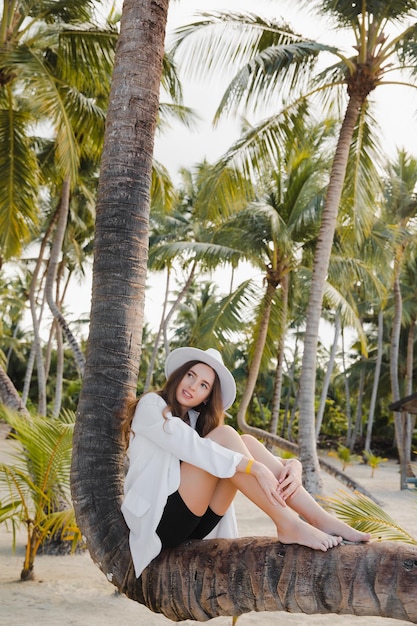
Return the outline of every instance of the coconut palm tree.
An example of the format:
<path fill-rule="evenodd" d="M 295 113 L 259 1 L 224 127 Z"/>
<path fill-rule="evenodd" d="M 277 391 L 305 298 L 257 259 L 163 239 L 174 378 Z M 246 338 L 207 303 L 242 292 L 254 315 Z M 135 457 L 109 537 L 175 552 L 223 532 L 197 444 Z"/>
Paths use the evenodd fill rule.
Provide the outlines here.
<path fill-rule="evenodd" d="M 252 610 L 270 610 L 337 611 L 417 619 L 417 603 L 412 585 L 413 565 L 417 557 L 417 549 L 393 544 L 370 544 L 365 551 L 362 546 L 341 546 L 324 558 L 300 546 L 283 546 L 267 538 L 253 539 L 203 541 L 166 551 L 147 568 L 139 579 L 135 578 L 128 546 L 128 534 L 120 509 L 123 486 L 123 458 L 118 415 L 127 395 L 136 389 L 142 330 L 148 232 L 149 192 L 151 179 L 153 136 L 156 124 L 165 27 L 169 0 L 148 1 L 125 0 L 108 114 L 98 197 L 91 323 L 84 380 L 75 428 L 72 470 L 72 490 L 77 519 L 95 561 L 113 584 L 131 598 L 142 603 L 176 621 L 187 619 L 206 620 L 221 614 L 236 615 Z M 390 576 L 374 585 L 375 577 L 360 576 L 360 601 L 356 602 L 355 594 L 345 594 L 344 590 L 355 585 L 359 573 L 366 571 L 365 556 L 368 563 L 371 557 L 375 570 L 399 572 L 399 592 L 393 600 Z M 328 582 L 336 570 L 341 578 L 333 588 Z M 324 581 L 319 594 L 315 588 L 318 581 Z M 241 594 L 243 579 L 248 593 Z M 352 567 L 346 567 L 348 553 Z M 342 558 L 343 567 L 336 564 Z"/>
<path fill-rule="evenodd" d="M 285 24 L 281 24 L 273 19 L 263 19 L 254 14 L 230 13 L 204 14 L 202 20 L 178 29 L 175 47 L 178 51 L 191 36 L 195 42 L 181 58 L 189 65 L 215 74 L 223 70 L 232 60 L 237 72 L 225 91 L 216 115 L 216 120 L 226 113 L 251 107 L 255 110 L 272 105 L 284 109 L 301 97 L 313 98 L 317 94 L 330 96 L 336 90 L 346 104 L 335 151 L 315 255 L 304 339 L 304 351 L 301 378 L 299 443 L 305 470 L 306 487 L 313 492 L 320 491 L 321 485 L 315 441 L 314 410 L 316 359 L 319 325 L 324 289 L 338 213 L 353 135 L 371 93 L 382 85 L 399 83 L 415 88 L 415 79 L 417 26 L 412 21 L 416 16 L 417 2 L 390 0 L 383 2 L 368 0 L 353 2 L 349 0 L 329 1 L 308 3 L 308 8 L 316 8 L 323 17 L 330 18 L 330 27 L 348 30 L 352 36 L 352 53 L 347 54 L 333 45 L 326 45 L 304 39 Z M 270 134 L 271 122 L 270 118 L 258 126 L 258 133 L 265 138 L 263 156 L 275 146 Z M 315 71 L 319 59 L 324 52 L 336 59 L 334 64 Z M 359 180 L 358 194 L 365 194 L 368 180 Z M 248 153 L 249 136 L 240 141 Z M 260 153 L 252 151 L 252 159 L 259 158 Z M 286 94 L 287 102 L 282 103 L 282 93 Z M 397 27 L 394 33 L 389 32 L 390 27 Z"/>
<path fill-rule="evenodd" d="M 53 196 L 50 177 L 52 170 L 54 174 L 52 185 L 69 189 L 61 196 L 69 200 L 59 205 L 65 209 L 69 202 L 70 191 L 76 184 L 81 158 L 87 154 L 98 157 L 100 153 L 100 141 L 104 128 L 104 105 L 108 91 L 117 32 L 114 24 L 98 27 L 93 21 L 95 3 L 75 0 L 66 6 L 56 1 L 41 6 L 35 3 L 4 3 L 0 29 L 1 37 L 0 53 L 2 79 L 0 83 L 0 153 L 5 157 L 7 175 L 2 176 L 0 187 L 0 221 L 5 227 L 1 229 L 0 254 L 6 259 L 20 254 L 23 245 L 34 239 L 43 220 L 40 192 L 42 187 L 42 196 Z M 39 413 L 46 414 L 45 374 L 39 329 L 40 319 L 34 295 L 38 289 L 38 275 L 43 262 L 43 254 L 55 224 L 54 218 L 48 221 L 44 241 L 34 273 L 30 290 L 30 297 L 39 388 Z M 59 317 L 52 293 L 56 265 L 52 261 L 47 293 L 53 311 Z M 44 126 L 52 137 L 48 139 L 36 137 L 33 131 L 45 133 Z M 61 220 L 63 224 L 59 232 L 64 232 L 66 222 L 64 214 Z"/>
<path fill-rule="evenodd" d="M 115 571 L 115 580 L 122 580 L 129 568 L 128 536 L 119 507 L 123 486 L 123 448 L 118 425 L 118 412 L 126 400 L 126 395 L 135 393 L 140 359 L 148 252 L 150 194 L 152 171 L 153 143 L 158 114 L 168 1 L 138 3 L 134 0 L 127 0 L 124 4 L 108 109 L 97 202 L 91 317 L 85 371 L 74 437 L 72 488 L 75 509 L 93 557 L 106 571 Z M 100 510 L 91 507 L 90 490 L 93 483 L 107 492 Z M 85 436 L 85 419 L 91 424 L 93 438 L 100 442 L 101 451 L 87 452 L 89 445 Z M 112 555 L 108 554 L 109 540 L 116 548 Z M 97 462 L 93 471 L 88 463 L 94 456 Z"/>
<path fill-rule="evenodd" d="M 209 271 L 218 264 L 221 253 L 211 245 L 213 224 L 205 219 L 200 217 L 196 210 L 200 189 L 204 184 L 205 173 L 209 164 L 203 163 L 195 167 L 196 174 L 184 169 L 180 171 L 181 181 L 176 191 L 172 205 L 168 208 L 164 202 L 159 209 L 151 210 L 148 267 L 151 272 L 166 271 L 166 284 L 162 315 L 155 342 L 154 351 L 145 383 L 145 391 L 149 387 L 156 355 L 163 335 L 165 354 L 169 353 L 168 329 L 172 319 L 192 285 L 197 271 Z M 180 288 L 171 306 L 167 307 L 170 295 L 170 281 L 173 274 L 179 275 Z"/>
<path fill-rule="evenodd" d="M 299 267 L 302 248 L 313 240 L 317 233 L 316 227 L 322 207 L 321 203 L 326 177 L 326 158 L 320 148 L 330 128 L 317 125 L 301 119 L 306 113 L 303 107 L 298 115 L 288 119 L 281 129 L 280 157 L 273 168 L 265 174 L 265 179 L 269 176 L 269 182 L 261 183 L 258 198 L 232 216 L 219 229 L 214 241 L 228 242 L 231 247 L 241 250 L 242 256 L 261 271 L 265 287 L 252 324 L 253 332 L 249 354 L 248 380 L 238 411 L 238 424 L 243 428 L 247 409 L 254 391 L 259 371 L 274 358 L 282 365 L 289 312 L 292 308 L 289 303 L 289 293 L 293 292 L 294 270 Z M 270 431 L 276 434 L 277 420 L 273 420 Z M 279 366 L 276 375 L 277 381 L 281 375 Z M 275 394 L 279 393 L 276 385 Z"/>
<path fill-rule="evenodd" d="M 69 485 L 73 427 L 74 418 L 68 415 L 68 422 L 48 418 L 14 414 L 3 410 L 1 418 L 6 419 L 12 430 L 11 436 L 14 441 L 14 449 L 11 463 L 0 463 L 0 483 L 3 487 L 0 505 L 0 522 L 11 523 L 16 528 L 25 527 L 27 539 L 23 568 L 21 572 L 21 580 L 32 580 L 34 576 L 34 562 L 40 546 L 48 539 L 58 535 L 63 539 L 76 544 L 81 538 L 75 519 L 74 510 L 71 502 Z"/>
<path fill-rule="evenodd" d="M 56 163 L 62 174 L 67 175 L 73 184 L 76 179 L 81 147 L 91 144 L 93 137 L 100 134 L 100 124 L 92 124 L 92 113 L 102 125 L 103 113 L 100 109 L 111 73 L 113 53 L 117 37 L 116 26 L 109 24 L 102 28 L 93 23 L 94 3 L 90 1 L 73 0 L 65 5 L 61 2 L 55 1 L 44 4 L 13 2 L 4 3 L 0 21 L 0 51 L 1 67 L 0 94 L 0 140 L 3 176 L 0 187 L 1 255 L 5 258 L 19 254 L 22 245 L 30 239 L 39 222 L 39 206 L 38 195 L 42 174 L 36 155 L 37 144 L 32 131 L 43 123 L 51 124 L 54 129 L 56 140 L 54 148 Z"/>
<path fill-rule="evenodd" d="M 407 252 L 411 248 L 411 261 L 414 265 L 415 253 L 415 227 L 417 212 L 417 197 L 415 191 L 417 180 L 417 160 L 411 157 L 403 151 L 399 151 L 397 160 L 391 164 L 385 195 L 385 209 L 386 217 L 396 224 L 398 232 L 394 247 L 393 286 L 393 301 L 394 307 L 391 338 L 390 369 L 391 390 L 395 403 L 399 400 L 402 395 L 406 394 L 407 390 L 401 393 L 400 382 L 400 338 L 403 321 L 402 269 L 406 266 Z M 401 488 L 406 489 L 407 466 L 409 461 L 411 441 L 407 433 L 411 430 L 407 424 L 411 418 L 397 411 L 394 413 L 397 448 L 400 460 L 401 474 Z"/>

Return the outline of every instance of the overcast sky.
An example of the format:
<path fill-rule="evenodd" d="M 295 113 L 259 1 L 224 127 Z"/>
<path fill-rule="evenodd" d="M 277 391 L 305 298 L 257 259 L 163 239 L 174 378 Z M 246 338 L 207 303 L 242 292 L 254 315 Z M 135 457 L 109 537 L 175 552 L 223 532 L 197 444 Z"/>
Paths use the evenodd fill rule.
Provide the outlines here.
<path fill-rule="evenodd" d="M 195 109 L 203 119 L 198 129 L 191 132 L 181 128 L 165 132 L 163 136 L 156 138 L 155 157 L 170 169 L 170 173 L 175 174 L 181 166 L 190 167 L 206 158 L 211 162 L 224 152 L 237 137 L 238 125 L 230 119 L 220 125 L 216 132 L 210 124 L 219 102 L 225 84 L 191 83 L 185 80 L 184 87 L 185 104 Z M 200 3 L 195 0 L 181 0 L 177 2 L 171 0 L 167 36 L 169 41 L 169 32 L 180 24 L 190 23 L 198 15 L 199 7 L 206 11 L 229 10 L 249 11 L 285 19 L 298 33 L 324 43 L 337 45 L 350 55 L 354 52 L 349 47 L 354 43 L 351 35 L 333 31 L 328 22 L 312 13 L 300 8 L 301 3 L 296 0 L 257 0 L 256 4 L 251 0 L 206 0 Z M 417 120 L 415 112 L 417 108 L 417 91 L 403 86 L 381 86 L 371 96 L 376 102 L 375 114 L 383 130 L 383 144 L 387 154 L 394 155 L 397 147 L 404 147 L 411 152 L 416 154 Z"/>

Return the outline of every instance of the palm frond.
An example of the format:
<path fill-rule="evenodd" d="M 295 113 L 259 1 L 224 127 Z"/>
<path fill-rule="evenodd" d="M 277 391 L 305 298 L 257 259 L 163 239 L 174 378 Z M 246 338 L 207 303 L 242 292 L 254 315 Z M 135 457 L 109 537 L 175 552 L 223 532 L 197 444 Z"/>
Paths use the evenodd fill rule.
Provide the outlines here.
<path fill-rule="evenodd" d="M 234 249 L 229 246 L 219 245 L 210 242 L 180 241 L 171 243 L 163 244 L 153 251 L 152 261 L 153 267 L 161 269 L 161 266 L 158 267 L 156 260 L 158 257 L 165 262 L 174 259 L 180 255 L 184 258 L 192 258 L 199 261 L 203 261 L 207 268 L 213 268 L 217 266 L 219 262 L 230 263 L 235 267 L 239 261 L 245 257 L 242 251 Z"/>
<path fill-rule="evenodd" d="M 167 213 L 171 211 L 177 198 L 173 183 L 168 171 L 163 165 L 154 159 L 152 167 L 151 200 L 151 211 L 155 211 L 159 213 Z"/>
<path fill-rule="evenodd" d="M 179 123 L 188 129 L 195 130 L 197 127 L 199 119 L 199 115 L 191 108 L 173 103 L 160 102 L 159 107 L 158 125 L 157 126 L 158 133 L 161 133 L 170 127 L 172 123 Z"/>
<path fill-rule="evenodd" d="M 27 506 L 30 498 L 36 501 L 40 499 L 51 502 L 62 498 L 66 486 L 69 482 L 71 459 L 73 424 L 66 424 L 57 419 L 49 419 L 34 417 L 30 419 L 7 412 L 5 418 L 12 428 L 11 438 L 16 442 L 15 450 L 11 455 L 14 461 L 4 479 L 10 484 L 8 477 L 12 476 L 13 482 L 21 497 L 24 492 Z"/>
<path fill-rule="evenodd" d="M 271 106 L 275 108 L 282 105 L 282 93 L 290 91 L 296 96 L 307 89 L 308 83 L 309 71 L 314 63 L 319 52 L 328 48 L 313 42 L 298 42 L 285 45 L 271 47 L 254 56 L 248 63 L 239 70 L 227 87 L 215 115 L 214 120 L 216 124 L 221 117 L 229 115 L 232 111 L 236 112 L 240 110 L 245 111 L 250 110 L 256 112 L 261 106 L 263 110 Z"/>
<path fill-rule="evenodd" d="M 27 136 L 27 127 L 34 119 L 29 115 L 16 110 L 11 100 L 6 107 L 0 110 L 0 144 L 2 148 L 0 155 L 0 170 L 2 174 L 2 183 L 0 187 L 0 245 L 1 255 L 7 259 L 20 253 L 22 246 L 34 232 L 38 224 L 37 193 L 39 170 L 35 152 Z"/>
<path fill-rule="evenodd" d="M 400 541 L 411 544 L 417 545 L 417 539 L 415 538 L 405 530 L 385 511 L 378 505 L 365 495 L 355 492 L 354 494 L 348 493 L 343 490 L 339 490 L 335 497 L 325 497 L 321 498 L 324 505 L 334 511 L 338 517 L 353 527 L 360 531 L 370 533 L 375 540 L 381 540 Z"/>
<path fill-rule="evenodd" d="M 251 279 L 242 282 L 232 293 L 225 296 L 218 301 L 213 303 L 213 305 L 207 313 L 200 326 L 203 337 L 210 337 L 215 333 L 224 344 L 226 338 L 230 340 L 234 333 L 243 328 L 248 321 L 247 311 L 252 308 L 254 302 L 256 291 L 256 287 Z"/>
<path fill-rule="evenodd" d="M 401 0 L 366 0 L 366 11 L 372 18 L 372 22 L 385 24 L 387 20 L 394 22 L 400 21 L 409 16 L 411 11 L 417 11 L 417 3 L 413 0 L 405 2 Z M 356 23 L 363 13 L 363 6 L 361 2 L 353 2 L 346 0 L 339 2 L 332 0 L 326 0 L 315 3 L 319 11 L 323 14 L 328 14 L 334 16 L 340 25 L 350 26 Z M 311 2 L 304 3 L 311 6 Z"/>
<path fill-rule="evenodd" d="M 65 0 L 44 0 L 41 2 L 33 2 L 25 3 L 27 12 L 27 15 L 38 20 L 52 21 L 50 20 L 69 22 L 73 20 L 80 21 L 87 21 L 91 18 L 95 4 L 92 0 L 73 0 L 69 3 Z"/>
<path fill-rule="evenodd" d="M 355 307 L 349 302 L 338 287 L 334 284 L 330 284 L 329 281 L 326 281 L 324 291 L 324 295 L 325 303 L 334 310 L 339 310 L 344 324 L 354 329 L 366 344 L 366 337 Z M 341 259 L 342 266 L 346 259 Z M 340 279 L 339 284 L 343 285 L 344 284 Z"/>

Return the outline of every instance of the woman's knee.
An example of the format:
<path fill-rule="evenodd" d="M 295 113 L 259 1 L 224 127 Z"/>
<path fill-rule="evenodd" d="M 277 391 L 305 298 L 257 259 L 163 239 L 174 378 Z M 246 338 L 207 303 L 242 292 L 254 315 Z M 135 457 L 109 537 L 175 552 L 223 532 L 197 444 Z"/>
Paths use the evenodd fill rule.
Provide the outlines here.
<path fill-rule="evenodd" d="M 241 441 L 241 437 L 237 431 L 233 427 L 229 425 L 220 425 L 215 428 L 209 433 L 208 433 L 207 437 L 217 442 L 225 445 L 229 442 L 237 441 Z"/>
<path fill-rule="evenodd" d="M 242 434 L 241 437 L 242 440 L 248 449 L 251 450 L 254 446 L 259 444 L 258 440 L 252 435 L 248 434 Z"/>

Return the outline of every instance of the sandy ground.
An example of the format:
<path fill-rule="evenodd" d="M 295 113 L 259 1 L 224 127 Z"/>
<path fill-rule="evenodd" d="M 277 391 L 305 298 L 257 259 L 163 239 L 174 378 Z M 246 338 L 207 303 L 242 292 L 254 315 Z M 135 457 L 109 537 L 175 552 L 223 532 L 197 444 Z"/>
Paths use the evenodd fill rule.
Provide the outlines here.
<path fill-rule="evenodd" d="M 161 615 L 152 613 L 145 607 L 118 594 L 86 553 L 69 556 L 37 556 L 35 563 L 36 580 L 22 583 L 18 580 L 24 557 L 24 537 L 19 535 L 16 550 L 12 552 L 12 536 L 2 524 L 0 528 L 0 622 L 5 626 L 113 626 L 121 624 L 125 626 L 162 626 L 174 623 Z M 405 529 L 417 538 L 417 489 L 411 488 L 404 492 L 399 491 L 399 480 L 398 465 L 390 461 L 377 468 L 373 479 L 369 467 L 357 464 L 349 467 L 346 472 L 375 495 L 390 515 Z M 237 626 L 270 626 L 277 624 L 288 626 L 395 626 L 410 624 L 400 620 L 353 616 L 288 614 L 283 612 L 249 613 L 239 617 Z M 270 521 L 242 496 L 235 501 L 241 535 L 274 535 L 274 530 Z M 329 495 L 344 487 L 334 479 L 324 474 L 325 490 Z M 6 461 L 10 444 L 4 438 L 4 429 L 0 431 L 0 459 Z M 214 626 L 231 626 L 232 618 L 220 617 L 209 621 Z M 198 624 L 188 620 L 180 623 L 185 625 Z"/>

